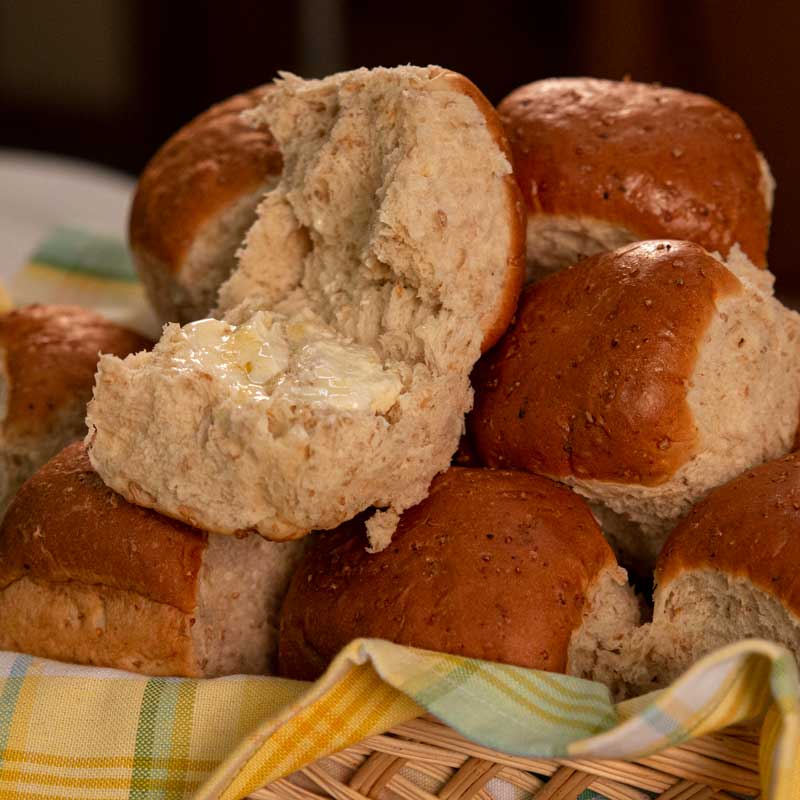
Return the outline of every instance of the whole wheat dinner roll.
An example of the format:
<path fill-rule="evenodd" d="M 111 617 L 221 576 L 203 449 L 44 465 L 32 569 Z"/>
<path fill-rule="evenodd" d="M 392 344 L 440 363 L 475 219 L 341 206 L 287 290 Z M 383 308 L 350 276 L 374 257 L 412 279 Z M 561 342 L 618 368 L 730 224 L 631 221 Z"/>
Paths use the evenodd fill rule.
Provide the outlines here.
<path fill-rule="evenodd" d="M 623 561 L 651 567 L 670 527 L 704 494 L 755 464 L 788 452 L 797 426 L 800 394 L 800 318 L 750 279 L 768 275 L 748 265 L 742 257 L 730 260 L 727 267 L 696 244 L 664 240 L 633 244 L 589 259 L 525 289 L 513 327 L 475 370 L 476 403 L 471 418 L 471 432 L 480 457 L 489 466 L 526 469 L 565 482 L 593 503 L 607 535 Z"/>
<path fill-rule="evenodd" d="M 638 603 L 586 504 L 572 492 L 548 480 L 524 473 L 454 467 L 434 480 L 429 497 L 404 513 L 390 547 L 377 555 L 366 552 L 363 522 L 351 521 L 332 533 L 321 535 L 295 573 L 282 610 L 279 653 L 281 675 L 308 680 L 318 677 L 341 648 L 359 636 L 381 638 L 407 645 L 520 666 L 587 676 L 604 650 L 616 648 L 621 637 L 639 622 Z"/>
<path fill-rule="evenodd" d="M 243 538 L 210 536 L 154 512 L 131 505 L 104 485 L 92 469 L 82 443 L 74 443 L 48 462 L 20 489 L 0 528 L 0 650 L 12 650 L 63 661 L 119 668 L 147 674 L 204 677 L 234 673 L 262 673 L 271 670 L 277 644 L 278 610 L 291 573 L 304 547 L 299 543 L 271 543 L 256 535 Z"/>
<path fill-rule="evenodd" d="M 235 267 L 235 255 L 247 230 L 255 220 L 255 208 L 265 192 L 276 184 L 282 168 L 282 160 L 278 146 L 266 126 L 253 127 L 242 119 L 242 111 L 254 108 L 269 89 L 267 85 L 230 98 L 212 107 L 191 121 L 164 144 L 148 164 L 140 177 L 131 210 L 129 232 L 131 252 L 150 301 L 164 322 L 187 322 L 205 317 L 216 303 L 217 290 Z"/>
<path fill-rule="evenodd" d="M 269 124 L 283 153 L 285 166 L 279 185 L 264 197 L 233 274 L 220 290 L 220 318 L 167 328 L 151 354 L 102 359 L 88 416 L 90 457 L 104 481 L 131 501 L 220 534 L 253 529 L 270 539 L 298 538 L 313 529 L 332 529 L 372 505 L 385 510 L 369 521 L 372 547 L 385 547 L 400 513 L 424 498 L 433 476 L 448 466 L 463 430 L 463 416 L 473 402 L 469 374 L 480 353 L 501 335 L 513 314 L 522 280 L 524 237 L 521 203 L 501 125 L 492 107 L 468 79 L 435 66 L 351 71 L 313 82 L 289 76 L 278 82 L 251 117 Z"/>
<path fill-rule="evenodd" d="M 97 363 L 101 352 L 123 356 L 149 347 L 152 343 L 135 333 L 109 321 L 94 312 L 73 306 L 53 305 L 32 305 L 0 314 L 0 482 L 0 517 L 20 485 L 38 468 L 70 442 L 84 436 L 86 405 L 91 397 Z"/>
<path fill-rule="evenodd" d="M 752 469 L 712 492 L 673 530 L 657 563 L 653 621 L 627 637 L 619 654 L 603 658 L 627 687 L 628 695 L 667 685 L 700 657 L 723 645 L 748 637 L 764 638 L 782 644 L 800 658 L 800 454 L 794 453 Z"/>
<path fill-rule="evenodd" d="M 650 84 L 581 78 L 562 78 L 537 81 L 514 90 L 498 107 L 513 149 L 519 182 L 528 207 L 527 247 L 529 280 L 570 265 L 585 256 L 612 249 L 637 240 L 661 238 L 688 239 L 727 257 L 736 243 L 756 266 L 765 267 L 774 183 L 767 164 L 740 116 L 709 97 Z"/>

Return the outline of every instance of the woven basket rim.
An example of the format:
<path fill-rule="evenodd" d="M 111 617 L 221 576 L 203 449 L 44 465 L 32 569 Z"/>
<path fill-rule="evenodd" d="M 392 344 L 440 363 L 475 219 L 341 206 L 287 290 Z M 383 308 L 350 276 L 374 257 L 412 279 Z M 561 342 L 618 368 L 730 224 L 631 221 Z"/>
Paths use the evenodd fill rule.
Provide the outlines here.
<path fill-rule="evenodd" d="M 735 800 L 734 795 L 757 796 L 760 791 L 757 724 L 733 726 L 666 749 L 647 757 L 629 761 L 556 758 L 524 758 L 503 754 L 470 741 L 430 715 L 425 715 L 314 763 L 249 795 L 254 800 L 378 800 L 493 800 L 486 786 L 495 778 L 508 783 L 537 800 L 574 800 L 587 788 L 611 800 L 647 800 L 654 795 L 662 800 Z"/>

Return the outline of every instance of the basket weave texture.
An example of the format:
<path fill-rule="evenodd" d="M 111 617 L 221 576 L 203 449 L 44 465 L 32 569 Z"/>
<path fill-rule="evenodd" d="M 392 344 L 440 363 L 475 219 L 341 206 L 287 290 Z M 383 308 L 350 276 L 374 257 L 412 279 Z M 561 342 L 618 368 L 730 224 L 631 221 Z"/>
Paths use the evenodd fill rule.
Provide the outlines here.
<path fill-rule="evenodd" d="M 632 762 L 609 760 L 538 759 L 508 756 L 473 743 L 429 716 L 398 726 L 384 735 L 372 736 L 355 746 L 313 764 L 250 795 L 253 800 L 317 800 L 324 798 L 339 800 L 493 800 L 498 781 L 508 784 L 502 796 L 555 800 L 572 800 L 588 789 L 612 800 L 647 800 L 654 796 L 664 800 L 735 800 L 733 795 L 759 796 L 758 731 L 750 727 L 734 726 Z"/>

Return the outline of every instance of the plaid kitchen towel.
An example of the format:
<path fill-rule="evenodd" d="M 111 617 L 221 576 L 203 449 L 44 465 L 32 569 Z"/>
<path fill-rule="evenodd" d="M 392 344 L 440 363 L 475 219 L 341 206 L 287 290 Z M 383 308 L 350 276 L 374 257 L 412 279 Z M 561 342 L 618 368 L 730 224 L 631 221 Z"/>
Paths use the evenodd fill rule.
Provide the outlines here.
<path fill-rule="evenodd" d="M 797 714 L 800 684 L 792 655 L 774 644 L 753 640 L 732 645 L 705 658 L 666 691 L 614 707 L 604 686 L 579 679 L 403 647 L 379 640 L 357 640 L 342 651 L 324 676 L 313 685 L 273 678 L 241 676 L 211 680 L 148 678 L 111 670 L 77 667 L 9 653 L 0 654 L 0 798 L 91 798 L 95 800 L 182 798 L 235 800 L 316 760 L 428 712 L 475 742 L 513 755 L 576 758 L 640 758 L 699 735 L 749 719 L 763 717 L 760 760 L 764 795 L 775 800 L 800 799 L 800 745 Z"/>
<path fill-rule="evenodd" d="M 784 648 L 755 639 L 724 648 L 702 660 L 668 690 L 614 706 L 604 686 L 573 678 L 402 647 L 378 640 L 357 640 L 342 651 L 324 676 L 313 685 L 275 678 L 240 676 L 211 680 L 148 678 L 117 671 L 67 665 L 12 653 L 0 653 L 0 798 L 118 800 L 241 798 L 315 760 L 428 712 L 475 742 L 516 756 L 633 759 L 745 720 L 762 719 L 760 759 L 763 792 L 773 800 L 800 800 L 799 680 L 794 659 Z M 75 230 L 58 230 L 0 293 L 0 307 L 31 302 L 72 302 L 87 306 L 151 335 L 158 331 L 121 243 Z"/>

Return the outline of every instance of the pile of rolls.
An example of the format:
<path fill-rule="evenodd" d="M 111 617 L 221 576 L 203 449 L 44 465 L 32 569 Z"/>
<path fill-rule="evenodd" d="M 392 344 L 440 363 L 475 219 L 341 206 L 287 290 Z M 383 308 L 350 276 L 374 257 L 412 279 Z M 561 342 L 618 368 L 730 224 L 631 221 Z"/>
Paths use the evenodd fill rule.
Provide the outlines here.
<path fill-rule="evenodd" d="M 349 640 L 365 637 L 603 681 L 618 698 L 665 686 L 707 651 L 745 637 L 766 637 L 800 654 L 800 545 L 800 458 L 793 451 L 800 413 L 800 316 L 775 298 L 767 250 L 774 181 L 742 118 L 711 98 L 661 86 L 580 78 L 544 80 L 521 86 L 494 109 L 467 78 L 435 67 L 351 71 L 313 82 L 290 76 L 214 106 L 164 144 L 142 174 L 131 210 L 130 248 L 153 306 L 166 324 L 155 346 L 80 309 L 32 306 L 0 317 L 4 414 L 0 431 L 5 515 L 0 528 L 0 648 L 157 675 L 209 676 L 245 672 L 314 680 Z"/>

